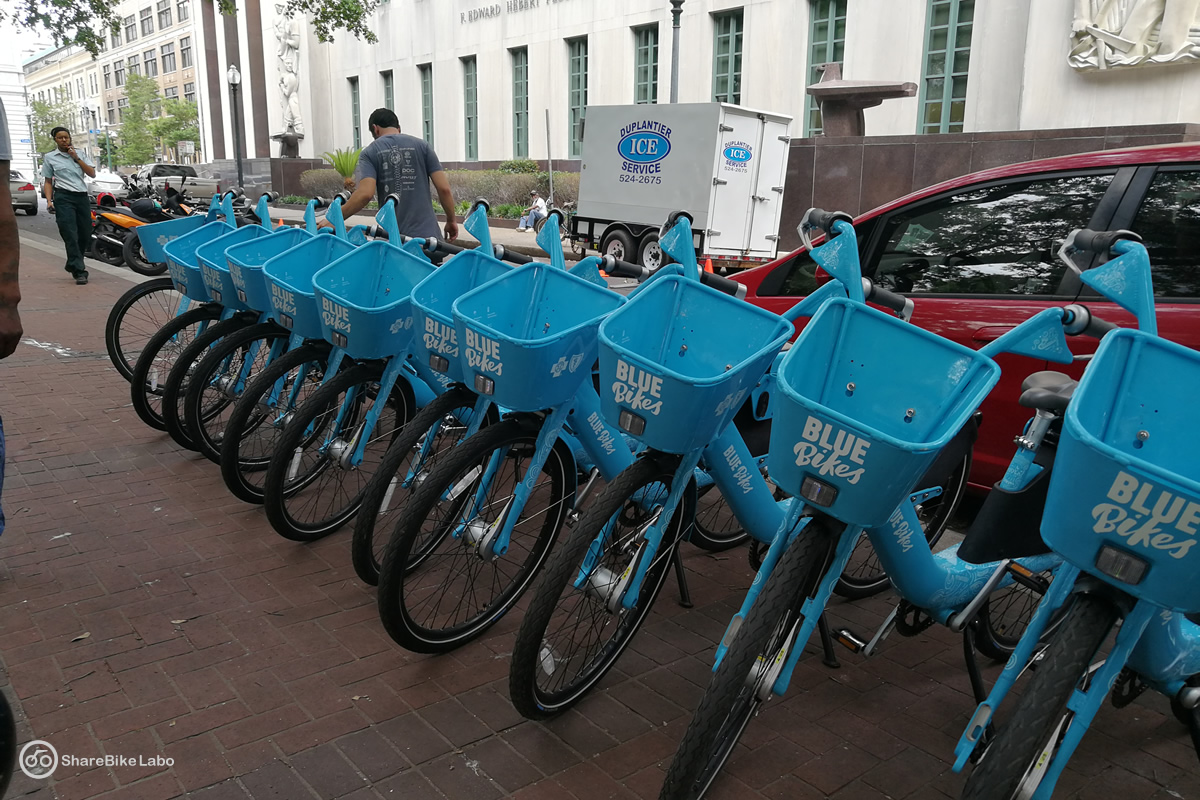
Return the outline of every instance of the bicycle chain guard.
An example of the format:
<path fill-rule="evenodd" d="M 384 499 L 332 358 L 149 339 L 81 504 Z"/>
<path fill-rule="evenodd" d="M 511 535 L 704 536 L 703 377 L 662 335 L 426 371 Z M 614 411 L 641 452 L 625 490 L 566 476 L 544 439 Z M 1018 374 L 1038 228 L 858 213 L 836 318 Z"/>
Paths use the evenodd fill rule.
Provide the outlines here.
<path fill-rule="evenodd" d="M 895 628 L 900 634 L 907 637 L 916 636 L 931 627 L 935 621 L 927 612 L 912 605 L 907 601 L 902 600 L 897 609 Z"/>

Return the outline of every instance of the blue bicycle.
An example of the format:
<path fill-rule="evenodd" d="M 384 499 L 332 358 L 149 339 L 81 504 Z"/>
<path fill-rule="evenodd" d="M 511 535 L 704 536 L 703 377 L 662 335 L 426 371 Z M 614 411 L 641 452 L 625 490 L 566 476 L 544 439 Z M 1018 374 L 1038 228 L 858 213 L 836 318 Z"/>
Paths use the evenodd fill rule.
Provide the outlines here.
<path fill-rule="evenodd" d="M 1044 542 L 1066 561 L 1040 605 L 1010 662 L 971 720 L 956 749 L 956 772 L 972 758 L 978 761 L 962 794 L 970 799 L 1050 798 L 1058 779 L 1107 694 L 1117 706 L 1126 705 L 1149 687 L 1169 697 L 1175 714 L 1188 725 L 1200 753 L 1200 628 L 1184 615 L 1200 610 L 1194 561 L 1197 529 L 1200 525 L 1200 478 L 1192 398 L 1200 381 L 1200 354 L 1158 337 L 1148 256 L 1135 233 L 1076 231 L 1062 248 L 1064 261 L 1075 253 L 1113 257 L 1103 266 L 1080 272 L 1082 280 L 1137 316 L 1139 330 L 1119 330 L 1106 335 L 1079 383 L 1064 392 L 1065 421 L 1041 522 Z M 1008 722 L 989 743 L 985 734 L 995 712 L 1039 646 L 1038 639 L 1051 616 L 1066 613 L 1057 633 L 1033 662 L 1029 681 Z M 1117 624 L 1116 642 L 1105 656 L 1099 650 Z"/>

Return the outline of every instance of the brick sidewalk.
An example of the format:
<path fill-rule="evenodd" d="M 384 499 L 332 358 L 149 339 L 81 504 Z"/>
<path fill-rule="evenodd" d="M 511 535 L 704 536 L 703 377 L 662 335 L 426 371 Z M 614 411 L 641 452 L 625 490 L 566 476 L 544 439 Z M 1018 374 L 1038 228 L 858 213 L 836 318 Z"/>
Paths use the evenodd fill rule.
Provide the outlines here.
<path fill-rule="evenodd" d="M 614 672 L 577 710 L 545 725 L 522 721 L 506 699 L 508 658 L 518 615 L 514 612 L 481 640 L 440 658 L 413 655 L 392 644 L 379 624 L 371 592 L 357 581 L 349 563 L 347 531 L 308 546 L 285 541 L 271 531 L 260 510 L 230 498 L 214 465 L 144 426 L 129 407 L 128 386 L 110 366 L 102 344 L 106 311 L 130 283 L 113 272 L 93 268 L 91 285 L 77 288 L 61 268 L 62 257 L 27 244 L 22 251 L 23 316 L 28 342 L 0 366 L 9 457 L 4 498 L 9 528 L 0 540 L 0 652 L 22 724 L 21 739 L 45 738 L 63 755 L 170 757 L 174 767 L 61 768 L 48 784 L 17 776 L 10 795 L 40 798 L 305 798 L 652 798 L 707 679 L 715 641 L 752 576 L 742 550 L 710 557 L 690 548 L 685 555 L 696 608 L 681 609 L 669 585 L 642 634 Z M 832 672 L 812 658 L 801 664 L 790 697 L 774 701 L 749 728 L 711 798 L 956 798 L 962 780 L 948 770 L 953 744 L 972 709 L 958 640 L 940 627 L 915 640 L 893 636 L 871 661 L 842 652 L 843 668 Z M 1200 768 L 1187 736 L 1158 696 L 1121 711 L 1105 708 L 1060 785 L 1062 798 L 1200 798 Z M 882 598 L 854 605 L 835 600 L 831 615 L 865 633 L 881 622 L 889 603 Z"/>

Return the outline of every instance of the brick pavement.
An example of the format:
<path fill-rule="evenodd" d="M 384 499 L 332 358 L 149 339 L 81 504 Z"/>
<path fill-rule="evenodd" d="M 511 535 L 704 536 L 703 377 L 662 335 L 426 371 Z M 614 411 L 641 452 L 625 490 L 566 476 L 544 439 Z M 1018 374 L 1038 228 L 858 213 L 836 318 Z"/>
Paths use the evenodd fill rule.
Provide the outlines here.
<path fill-rule="evenodd" d="M 0 541 L 0 646 L 8 696 L 17 700 L 22 742 L 38 737 L 75 756 L 118 755 L 173 758 L 174 767 L 61 768 L 48 784 L 17 776 L 10 795 L 39 798 L 354 798 L 656 798 L 663 772 L 707 678 L 713 646 L 751 575 L 742 550 L 712 557 L 691 549 L 686 556 L 696 608 L 683 610 L 669 587 L 637 642 L 598 691 L 575 710 L 544 725 L 521 720 L 507 700 L 506 676 L 516 613 L 479 641 L 440 658 L 412 655 L 391 644 L 378 622 L 371 594 L 350 569 L 346 531 L 309 546 L 285 541 L 271 531 L 260 510 L 230 498 L 214 465 L 143 426 L 129 407 L 128 386 L 109 365 L 101 339 L 107 310 L 129 283 L 118 271 L 93 269 L 91 285 L 77 288 L 61 270 L 61 257 L 32 246 L 49 240 L 30 236 L 22 253 L 23 314 L 28 342 L 1 366 L 0 406 L 10 438 L 4 503 L 10 526 Z M 828 671 L 815 658 L 801 664 L 791 697 L 773 702 L 747 732 L 712 798 L 938 798 L 956 795 L 962 779 L 947 770 L 954 742 L 972 707 L 955 637 L 935 628 L 918 639 L 891 638 L 871 661 L 844 653 L 842 670 Z M 1157 696 L 1120 711 L 1106 708 L 1061 783 L 1062 798 L 1200 798 L 1200 771 L 1186 735 Z M 856 604 L 835 602 L 832 615 L 864 632 L 879 622 L 889 607 L 884 598 Z"/>

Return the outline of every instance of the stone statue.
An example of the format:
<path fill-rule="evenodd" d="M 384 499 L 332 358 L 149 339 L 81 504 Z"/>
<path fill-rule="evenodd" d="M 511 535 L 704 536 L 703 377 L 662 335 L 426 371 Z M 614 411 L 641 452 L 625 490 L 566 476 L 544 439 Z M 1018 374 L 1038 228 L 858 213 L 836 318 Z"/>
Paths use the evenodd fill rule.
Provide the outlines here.
<path fill-rule="evenodd" d="M 278 3 L 275 7 L 276 14 L 274 30 L 277 41 L 277 64 L 280 77 L 279 84 L 284 128 L 293 131 L 303 139 L 304 125 L 300 109 L 299 88 L 299 50 L 302 38 L 301 21 L 295 17 L 285 16 L 285 7 Z"/>
<path fill-rule="evenodd" d="M 1069 57 L 1069 64 L 1077 70 L 1097 70 L 1195 61 L 1200 60 L 1200 30 L 1195 30 L 1200 0 L 1074 0 L 1074 13 L 1072 27 L 1072 46 Z"/>

